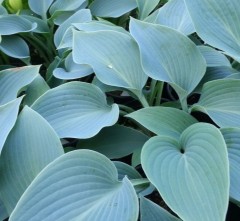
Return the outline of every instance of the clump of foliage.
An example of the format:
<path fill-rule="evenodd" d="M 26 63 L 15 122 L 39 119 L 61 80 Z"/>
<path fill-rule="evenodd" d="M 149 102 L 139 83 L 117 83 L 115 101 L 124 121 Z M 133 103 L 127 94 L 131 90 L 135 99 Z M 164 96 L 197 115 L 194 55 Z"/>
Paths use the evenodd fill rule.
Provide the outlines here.
<path fill-rule="evenodd" d="M 229 200 L 236 205 L 240 205 L 240 44 L 240 13 L 238 0 L 171 0 L 167 1 L 153 0 L 89 0 L 34 0 L 22 1 L 0 0 L 0 152 L 0 220 L 23 221 L 43 220 L 48 221 L 86 220 L 91 221 L 152 221 L 156 220 L 211 221 L 225 221 Z M 171 209 L 166 210 L 153 202 L 152 194 L 157 192 L 160 200 Z"/>

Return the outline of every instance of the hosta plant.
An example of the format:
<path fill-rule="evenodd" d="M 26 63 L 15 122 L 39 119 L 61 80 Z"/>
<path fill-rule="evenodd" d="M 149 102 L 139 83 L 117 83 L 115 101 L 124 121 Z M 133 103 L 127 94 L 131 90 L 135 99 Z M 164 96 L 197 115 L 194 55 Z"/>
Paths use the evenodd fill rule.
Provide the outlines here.
<path fill-rule="evenodd" d="M 238 0 L 171 0 L 167 1 L 153 0 L 149 1 L 139 0 L 38 0 L 0 0 L 0 166 L 0 220 L 21 221 L 71 221 L 150 221 L 159 220 L 178 221 L 225 221 L 229 205 L 240 206 L 240 36 L 240 13 Z"/>

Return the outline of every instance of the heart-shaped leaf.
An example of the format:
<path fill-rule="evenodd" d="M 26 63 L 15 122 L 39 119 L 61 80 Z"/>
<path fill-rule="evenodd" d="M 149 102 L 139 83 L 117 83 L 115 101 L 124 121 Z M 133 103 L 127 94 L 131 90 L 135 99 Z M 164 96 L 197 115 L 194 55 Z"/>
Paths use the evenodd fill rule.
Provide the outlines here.
<path fill-rule="evenodd" d="M 197 120 L 190 115 L 183 111 L 175 108 L 165 107 L 151 107 L 147 108 L 144 108 L 127 115 L 125 116 L 131 118 L 135 120 L 149 130 L 153 132 L 158 135 L 171 135 L 179 137 L 180 135 L 186 128 L 195 123 L 197 123 Z"/>
<path fill-rule="evenodd" d="M 41 16 L 42 16 L 43 19 L 46 19 L 47 18 L 47 14 L 46 16 L 48 10 L 50 6 L 54 0 L 43 0 L 39 1 L 33 0 L 28 0 L 28 4 L 31 10 L 37 14 Z"/>
<path fill-rule="evenodd" d="M 0 155 L 2 150 L 2 149 L 7 137 L 9 133 L 13 127 L 16 121 L 19 109 L 19 106 L 21 102 L 23 97 L 16 99 L 4 105 L 0 106 Z"/>
<path fill-rule="evenodd" d="M 32 108 L 44 117 L 50 124 L 61 138 L 65 137 L 82 138 L 89 138 L 97 134 L 103 127 L 110 126 L 116 123 L 118 119 L 119 113 L 119 107 L 115 104 L 111 105 L 111 106 L 107 104 L 106 97 L 104 93 L 97 87 L 93 85 L 88 83 L 78 82 L 69 82 L 48 91 L 40 97 L 33 103 Z"/>
<path fill-rule="evenodd" d="M 239 204 L 240 204 L 240 188 L 239 190 L 240 182 L 240 128 L 222 128 L 221 131 L 225 140 L 226 144 L 228 148 L 228 155 L 230 167 L 230 199 Z"/>
<path fill-rule="evenodd" d="M 47 121 L 29 107 L 25 106 L 18 118 L 14 127 L 8 136 L 2 151 L 0 159 L 0 171 L 5 171 L 1 173 L 0 186 L 1 186 L 0 191 L 1 198 L 9 214 L 13 210 L 19 199 L 23 193 L 38 173 L 48 164 L 56 158 L 63 154 L 63 149 L 60 140 L 57 135 L 47 122 Z"/>
<path fill-rule="evenodd" d="M 221 127 L 239 127 L 240 125 L 240 80 L 238 79 L 220 79 L 218 80 L 210 81 L 204 84 L 199 102 L 191 107 L 191 111 L 200 111 L 205 113 L 210 116 L 210 117 L 215 123 Z"/>
<path fill-rule="evenodd" d="M 201 123 L 197 123 L 187 128 L 182 134 L 178 141 L 175 137 L 167 136 L 160 136 L 154 137 L 147 141 L 143 148 L 141 156 L 142 164 L 144 170 L 148 178 L 156 187 L 164 200 L 168 205 L 179 217 L 185 221 L 224 221 L 228 207 L 229 195 L 229 166 L 227 148 L 223 137 L 219 130 L 211 124 Z"/>
<path fill-rule="evenodd" d="M 40 66 L 24 66 L 26 67 L 14 68 L 8 69 L 0 71 L 0 92 L 1 90 L 0 97 L 0 105 L 7 103 L 12 100 L 16 98 L 18 93 L 20 89 L 29 84 L 38 76 L 38 74 Z"/>
<path fill-rule="evenodd" d="M 34 221 L 41 220 L 50 221 L 54 220 L 59 221 L 74 220 L 97 221 L 124 221 L 126 220 L 137 221 L 138 215 L 138 200 L 134 189 L 130 181 L 125 177 L 122 182 L 118 181 L 118 177 L 116 168 L 110 160 L 104 156 L 96 152 L 88 150 L 80 150 L 70 152 L 60 157 L 46 167 L 33 182 L 24 194 L 10 217 L 10 221 Z"/>
<path fill-rule="evenodd" d="M 239 35 L 240 31 L 240 19 L 239 0 L 233 0 L 229 1 L 221 0 L 184 0 L 187 7 L 195 27 L 198 34 L 206 43 L 222 50 L 227 54 L 233 57 L 240 62 L 240 39 Z"/>
<path fill-rule="evenodd" d="M 134 0 L 120 0 L 122 1 L 116 0 L 94 0 L 90 6 L 90 9 L 93 15 L 100 17 L 119 17 L 124 14 L 136 8 L 137 6 L 136 1 Z"/>
<path fill-rule="evenodd" d="M 153 0 L 149 1 L 141 0 L 136 0 L 139 12 L 139 19 L 142 20 L 146 18 L 153 10 L 158 4 L 161 1 L 159 0 Z"/>
<path fill-rule="evenodd" d="M 138 149 L 141 149 L 144 144 L 148 139 L 148 137 L 142 133 L 129 127 L 127 127 L 119 125 L 115 125 L 115 126 L 103 128 L 97 135 L 92 138 L 79 141 L 78 146 L 79 148 L 84 149 L 91 149 L 101 153 L 111 159 L 124 157 L 132 153 Z"/>
<path fill-rule="evenodd" d="M 141 220 L 142 221 L 160 221 L 158 220 L 165 221 L 179 221 L 181 220 L 171 214 L 167 211 L 158 205 L 156 204 L 144 197 L 142 197 L 141 196 L 140 201 Z"/>
<path fill-rule="evenodd" d="M 147 80 L 147 76 L 142 69 L 138 47 L 135 41 L 129 35 L 122 33 L 108 30 L 104 31 L 85 32 L 79 31 L 73 31 L 74 38 L 73 43 L 73 59 L 76 63 L 83 64 L 87 64 L 91 66 L 99 80 L 106 84 L 114 86 L 126 88 L 130 90 L 134 93 L 139 97 L 143 96 L 142 95 L 142 90 Z"/>
<path fill-rule="evenodd" d="M 175 29 L 182 33 L 186 35 L 189 35 L 195 32 L 195 28 L 194 27 L 190 16 L 185 5 L 184 0 L 170 0 L 160 8 L 157 16 L 154 23 L 164 25 L 171 28 Z"/>
<path fill-rule="evenodd" d="M 206 62 L 194 43 L 184 35 L 177 31 L 167 27 L 155 24 L 151 24 L 133 19 L 130 20 L 130 32 L 139 45 L 142 64 L 147 75 L 154 79 L 171 83 L 172 87 L 176 90 L 181 100 L 184 100 L 188 94 L 190 94 L 200 81 L 204 74 L 206 69 Z"/>

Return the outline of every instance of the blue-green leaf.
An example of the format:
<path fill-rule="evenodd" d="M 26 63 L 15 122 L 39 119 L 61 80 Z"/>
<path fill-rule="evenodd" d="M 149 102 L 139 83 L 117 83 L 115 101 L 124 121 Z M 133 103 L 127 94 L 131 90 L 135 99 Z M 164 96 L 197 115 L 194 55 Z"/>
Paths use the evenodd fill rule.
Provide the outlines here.
<path fill-rule="evenodd" d="M 124 14 L 136 8 L 137 6 L 136 0 L 120 0 L 122 1 L 116 0 L 96 0 L 91 3 L 90 7 L 89 7 L 93 15 L 101 17 L 119 17 Z"/>
<path fill-rule="evenodd" d="M 73 59 L 76 63 L 83 64 L 87 64 L 91 66 L 99 80 L 108 85 L 126 88 L 130 90 L 138 96 L 142 95 L 142 90 L 147 80 L 147 76 L 144 72 L 142 68 L 140 58 L 138 46 L 135 42 L 129 35 L 114 31 L 108 31 L 83 32 L 79 31 L 74 31 L 73 54 Z"/>
<path fill-rule="evenodd" d="M 24 87 L 32 82 L 38 75 L 39 70 L 40 66 L 23 66 L 25 67 L 13 68 L 0 71 L 0 92 L 1 90 L 0 97 L 0 105 L 7 103 L 12 100 L 16 98 L 19 91 Z"/>
<path fill-rule="evenodd" d="M 194 43 L 184 35 L 177 31 L 161 25 L 151 24 L 133 19 L 131 19 L 130 26 L 130 32 L 137 42 L 140 49 L 142 65 L 147 75 L 154 79 L 171 83 L 181 99 L 190 94 L 200 81 L 204 74 L 206 69 L 206 62 Z"/>
<path fill-rule="evenodd" d="M 170 135 L 179 137 L 180 135 L 186 128 L 195 123 L 197 123 L 197 120 L 190 115 L 183 111 L 175 108 L 165 107 L 147 107 L 149 108 L 144 108 L 127 115 L 125 116 L 133 119 L 142 125 L 149 130 L 153 132 L 158 135 Z"/>
<path fill-rule="evenodd" d="M 202 93 L 199 102 L 195 104 L 191 107 L 191 111 L 200 111 L 205 113 L 210 116 L 210 117 L 218 126 L 223 127 L 240 127 L 240 89 L 239 91 L 240 85 L 240 79 L 221 79 L 219 80 L 215 80 L 208 82 L 203 85 Z"/>
<path fill-rule="evenodd" d="M 138 16 L 140 20 L 142 20 L 146 18 L 153 10 L 158 4 L 161 1 L 159 0 L 153 0 L 149 1 L 143 0 L 136 0 L 139 12 L 139 16 Z"/>
<path fill-rule="evenodd" d="M 186 35 L 189 35 L 195 32 L 195 29 L 192 22 L 191 18 L 183 0 L 170 0 L 160 8 L 157 16 L 155 22 L 157 24 L 165 25 L 166 26 L 177 30 L 182 33 Z"/>
<path fill-rule="evenodd" d="M 22 197 L 10 217 L 10 221 L 35 221 L 39 220 L 52 221 L 80 220 L 89 221 L 124 221 L 126 220 L 137 221 L 138 217 L 138 200 L 134 189 L 130 181 L 125 177 L 122 182 L 118 181 L 117 169 L 109 159 L 102 155 L 96 152 L 88 150 L 79 150 L 70 152 L 60 157 L 46 167 L 33 182 Z"/>
<path fill-rule="evenodd" d="M 80 140 L 78 144 L 78 148 L 85 149 L 91 149 L 99 152 L 107 156 L 108 158 L 113 159 L 120 158 L 128 155 L 132 153 L 138 149 L 141 149 L 144 144 L 148 139 L 148 137 L 142 133 L 138 131 L 128 127 L 117 125 L 116 124 L 115 126 L 104 128 L 94 137 L 89 139 L 81 140 Z"/>
<path fill-rule="evenodd" d="M 167 211 L 158 205 L 156 204 L 144 197 L 142 197 L 141 196 L 140 201 L 141 220 L 142 221 L 160 221 L 158 220 L 165 221 L 179 221 L 181 220 L 171 214 Z"/>
<path fill-rule="evenodd" d="M 227 149 L 223 136 L 217 128 L 210 124 L 202 123 L 197 123 L 187 128 L 182 134 L 179 140 L 174 137 L 166 136 L 160 136 L 154 137 L 147 141 L 143 148 L 141 156 L 142 164 L 144 170 L 149 180 L 155 185 L 163 199 L 172 210 L 184 221 L 224 221 L 228 207 L 229 197 L 229 165 Z"/>
<path fill-rule="evenodd" d="M 19 106 L 21 102 L 23 97 L 16 99 L 4 105 L 1 105 L 0 108 L 0 155 L 2 150 L 2 149 L 7 137 L 9 133 L 13 127 L 17 119 L 18 112 L 19 110 Z"/>
<path fill-rule="evenodd" d="M 240 182 L 240 128 L 222 128 L 221 131 L 225 140 L 228 150 L 228 155 L 230 167 L 230 198 L 231 200 L 240 204 L 240 188 L 239 190 Z"/>
<path fill-rule="evenodd" d="M 82 138 L 89 138 L 97 134 L 103 127 L 110 126 L 116 123 L 118 119 L 119 113 L 119 107 L 115 104 L 111 105 L 111 106 L 107 104 L 106 97 L 104 93 L 97 87 L 91 84 L 80 82 L 69 82 L 47 91 L 47 92 L 37 99 L 31 107 L 44 117 L 50 124 L 61 138 L 65 137 Z"/>
<path fill-rule="evenodd" d="M 48 164 L 56 158 L 63 154 L 63 149 L 60 140 L 57 135 L 47 122 L 38 114 L 27 106 L 25 107 L 19 116 L 15 125 L 8 137 L 5 143 L 0 159 L 0 169 L 2 172 L 0 182 L 0 192 L 1 198 L 9 214 L 14 208 L 22 194 L 40 171 Z"/>
<path fill-rule="evenodd" d="M 18 33 L 29 32 L 33 30 L 37 27 L 37 23 L 33 23 L 22 17 L 17 15 L 1 15 L 0 18 L 0 35 L 10 35 Z"/>
<path fill-rule="evenodd" d="M 3 221 L 9 216 L 2 201 L 0 199 L 0 221 Z"/>
<path fill-rule="evenodd" d="M 50 6 L 54 0 L 43 0 L 39 1 L 33 0 L 28 0 L 28 4 L 31 10 L 42 17 L 42 18 L 46 19 L 47 17 L 47 12 Z"/>
<path fill-rule="evenodd" d="M 28 44 L 20 37 L 15 35 L 11 35 L 9 36 L 2 36 L 2 40 L 0 43 L 0 50 L 6 54 L 7 55 L 11 57 L 17 58 L 21 59 L 29 57 L 29 49 Z M 16 49 L 17 47 L 17 51 Z"/>
<path fill-rule="evenodd" d="M 198 34 L 206 43 L 216 48 L 223 50 L 227 54 L 240 61 L 240 34 L 240 19 L 239 0 L 233 0 L 229 1 L 221 0 L 184 0 L 187 7 L 195 27 Z"/>

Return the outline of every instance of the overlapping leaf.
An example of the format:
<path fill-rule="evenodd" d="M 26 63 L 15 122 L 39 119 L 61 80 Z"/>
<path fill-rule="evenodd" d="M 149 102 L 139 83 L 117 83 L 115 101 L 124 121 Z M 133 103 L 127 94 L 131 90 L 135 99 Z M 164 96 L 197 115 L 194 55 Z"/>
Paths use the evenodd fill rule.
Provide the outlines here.
<path fill-rule="evenodd" d="M 180 99 L 186 97 L 197 85 L 205 73 L 206 67 L 206 62 L 194 43 L 184 35 L 177 31 L 161 25 L 151 24 L 133 19 L 131 19 L 130 26 L 130 32 L 137 42 L 139 46 L 141 55 L 141 59 L 143 67 L 146 72 L 151 78 L 171 83 L 171 84 L 177 92 L 180 97 Z"/>
<path fill-rule="evenodd" d="M 126 156 L 132 153 L 138 149 L 141 149 L 143 145 L 148 139 L 148 137 L 140 132 L 131 128 L 123 126 L 118 125 L 110 127 L 104 128 L 95 136 L 93 138 L 82 140 L 78 143 L 78 148 L 91 149 L 97 151 L 105 155 L 110 159 L 119 158 Z"/>
<path fill-rule="evenodd" d="M 179 110 L 175 108 L 165 107 L 147 107 L 149 108 L 144 108 L 127 115 L 127 117 L 129 117 L 133 119 L 142 125 L 149 130 L 153 132 L 158 135 L 169 135 L 180 136 L 180 135 L 186 128 L 195 123 L 197 123 L 197 120 L 190 115 L 183 111 Z"/>
<path fill-rule="evenodd" d="M 122 1 L 116 0 L 94 0 L 90 6 L 90 9 L 93 15 L 101 17 L 119 17 L 124 14 L 136 8 L 137 6 L 137 4 L 135 0 L 120 0 Z"/>
<path fill-rule="evenodd" d="M 73 220 L 98 221 L 124 221 L 126 220 L 137 221 L 138 215 L 138 200 L 134 189 L 131 183 L 126 177 L 119 183 L 116 167 L 109 159 L 96 152 L 88 150 L 80 150 L 68 153 L 60 157 L 43 170 L 41 174 L 37 177 L 22 197 L 17 206 L 10 217 L 10 221 L 27 221 L 41 220 L 50 221 L 54 220 L 58 221 Z"/>
<path fill-rule="evenodd" d="M 240 188 L 239 190 L 240 182 L 240 129 L 238 128 L 222 128 L 221 131 L 225 140 L 226 144 L 228 148 L 228 155 L 230 167 L 230 199 L 239 204 L 240 204 Z"/>
<path fill-rule="evenodd" d="M 198 103 L 192 106 L 192 111 L 200 111 L 205 113 L 210 116 L 210 117 L 215 123 L 221 127 L 240 127 L 240 90 L 239 92 L 240 85 L 240 79 L 220 79 L 219 80 L 215 80 L 208 82 L 203 86 L 202 93 L 200 99 Z"/>
<path fill-rule="evenodd" d="M 0 92 L 1 90 L 0 97 L 0 105 L 7 103 L 12 100 L 16 98 L 19 91 L 24 87 L 32 82 L 38 75 L 39 70 L 40 66 L 23 66 L 25 67 L 13 68 L 0 71 Z"/>
<path fill-rule="evenodd" d="M 107 104 L 106 97 L 104 93 L 97 87 L 91 84 L 80 82 L 69 82 L 48 91 L 39 98 L 31 107 L 40 114 L 48 121 L 62 139 L 63 137 L 84 138 L 89 138 L 97 134 L 103 127 L 110 126 L 116 123 L 118 119 L 119 113 L 119 107 L 115 104 L 111 105 L 111 106 Z"/>
<path fill-rule="evenodd" d="M 240 19 L 239 0 L 224 1 L 226 0 L 198 0 L 194 1 L 190 0 L 184 0 L 187 7 L 195 27 L 198 34 L 205 42 L 214 47 L 223 50 L 227 54 L 233 57 L 240 62 Z"/>
<path fill-rule="evenodd" d="M 144 146 L 141 154 L 142 166 L 148 178 L 156 187 L 164 200 L 173 211 L 184 221 L 210 221 L 214 220 L 219 221 L 224 221 L 228 207 L 229 193 L 229 166 L 227 148 L 223 137 L 218 129 L 210 124 L 202 123 L 197 123 L 187 128 L 182 134 L 178 141 L 175 137 L 167 136 L 159 136 L 151 138 Z"/>
<path fill-rule="evenodd" d="M 143 88 L 147 80 L 147 76 L 144 72 L 142 68 L 140 58 L 138 46 L 135 42 L 129 35 L 114 31 L 102 31 L 88 32 L 74 31 L 73 54 L 73 59 L 76 63 L 83 64 L 87 64 L 91 66 L 99 80 L 106 84 L 119 87 L 127 88 L 137 95 L 141 96 Z"/>
<path fill-rule="evenodd" d="M 9 214 L 14 208 L 22 194 L 40 171 L 48 164 L 63 153 L 63 149 L 60 140 L 57 135 L 47 122 L 37 113 L 28 107 L 25 107 L 18 118 L 16 123 L 9 135 L 5 143 L 0 159 L 0 170 L 4 171 L 1 175 L 0 185 L 1 187 L 0 192 L 2 200 Z"/>
<path fill-rule="evenodd" d="M 2 149 L 7 137 L 9 133 L 13 127 L 16 121 L 19 109 L 19 107 L 23 97 L 16 99 L 4 105 L 1 105 L 0 108 L 0 155 L 2 150 Z"/>
<path fill-rule="evenodd" d="M 43 0 L 39 1 L 33 0 L 29 0 L 28 3 L 29 6 L 32 11 L 41 16 L 42 16 L 43 19 L 46 19 L 47 17 L 47 12 L 50 6 L 53 2 L 55 0 Z"/>
<path fill-rule="evenodd" d="M 149 1 L 141 0 L 136 0 L 139 12 L 139 16 L 138 16 L 140 20 L 142 20 L 146 18 L 153 10 L 158 4 L 161 1 L 159 0 L 153 0 Z"/>

